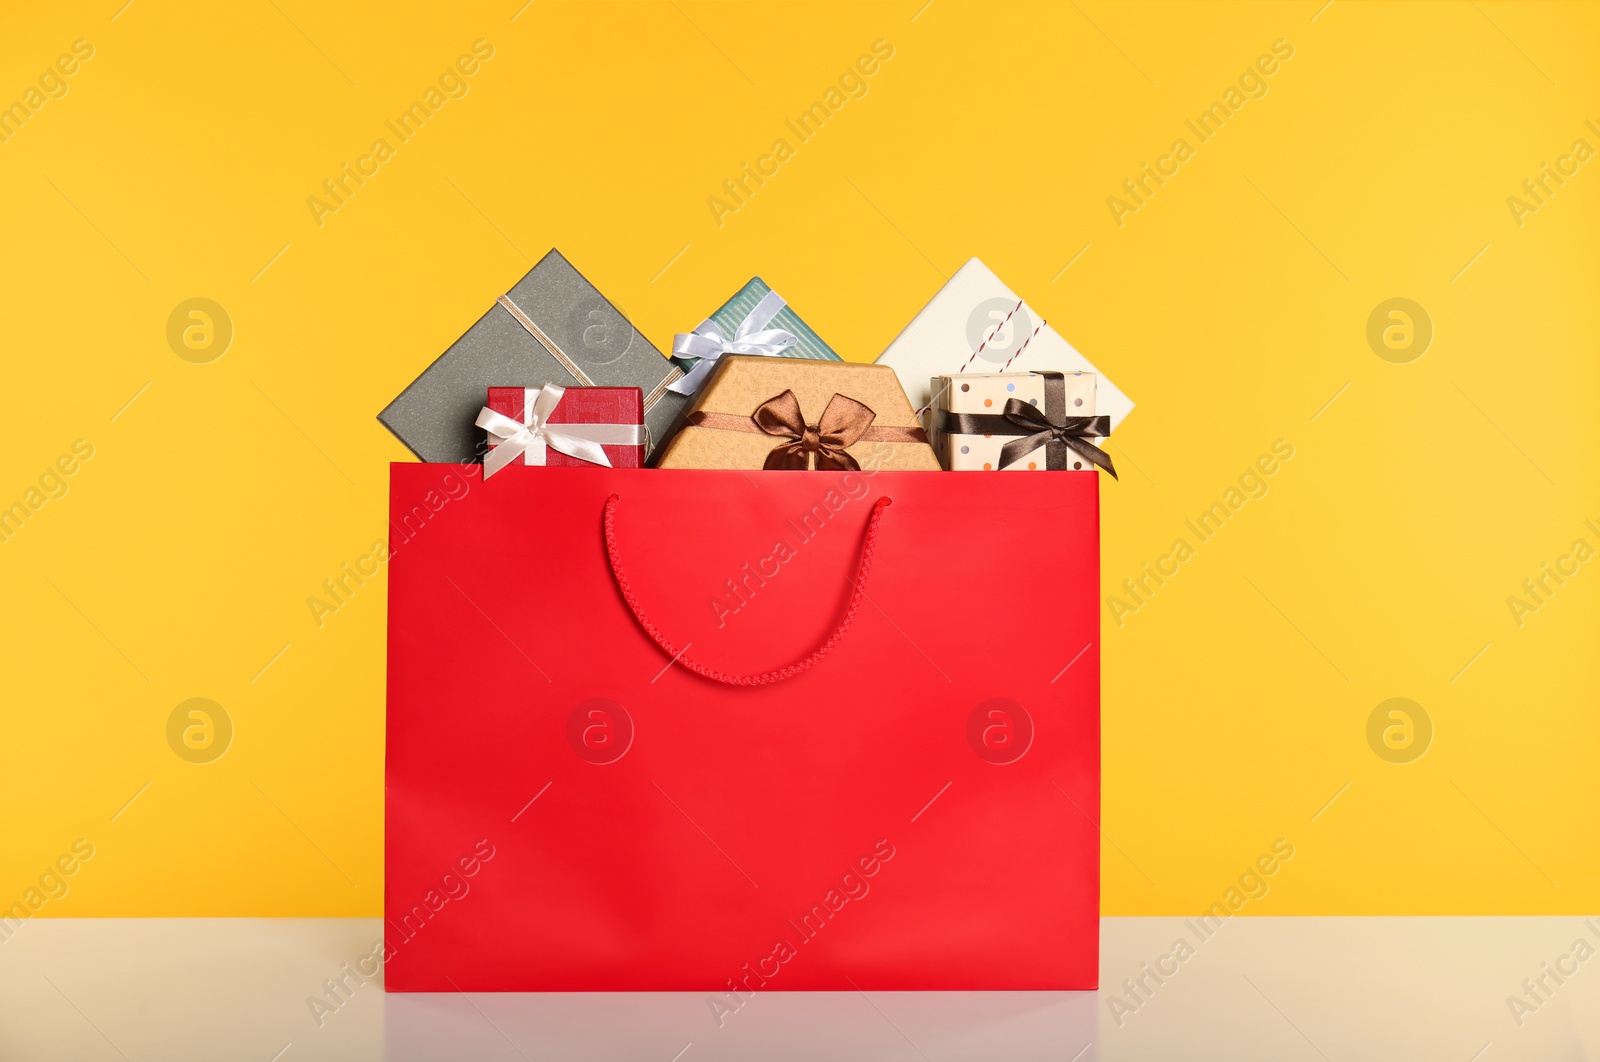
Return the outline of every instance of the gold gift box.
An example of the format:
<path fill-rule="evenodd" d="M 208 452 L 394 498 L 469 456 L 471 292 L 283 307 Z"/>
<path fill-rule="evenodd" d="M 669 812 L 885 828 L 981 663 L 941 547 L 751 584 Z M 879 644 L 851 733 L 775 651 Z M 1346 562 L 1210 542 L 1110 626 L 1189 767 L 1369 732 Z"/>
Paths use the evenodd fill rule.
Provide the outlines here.
<path fill-rule="evenodd" d="M 892 368 L 888 366 L 725 354 L 676 433 L 661 451 L 655 466 L 664 469 L 786 469 L 939 471 L 941 466 Z"/>

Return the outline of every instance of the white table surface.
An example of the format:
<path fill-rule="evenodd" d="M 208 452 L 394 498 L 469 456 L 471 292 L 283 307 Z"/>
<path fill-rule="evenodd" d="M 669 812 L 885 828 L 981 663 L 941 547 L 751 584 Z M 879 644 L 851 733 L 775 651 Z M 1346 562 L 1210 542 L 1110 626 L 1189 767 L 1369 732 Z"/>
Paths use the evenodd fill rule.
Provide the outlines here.
<path fill-rule="evenodd" d="M 1577 916 L 1528 918 L 1238 918 L 1205 943 L 1133 1013 L 1114 1017 L 1107 1000 L 1186 932 L 1179 918 L 1108 918 L 1102 922 L 1102 990 L 1097 993 L 761 993 L 719 1027 L 703 994 L 389 994 L 370 981 L 319 1025 L 307 1002 L 341 966 L 370 951 L 381 930 L 377 919 L 39 919 L 0 945 L 0 1058 L 8 1060 L 226 1060 L 621 1059 L 690 1062 L 712 1059 L 1051 1060 L 1442 1060 L 1485 1062 L 1600 1058 L 1600 954 L 1577 967 L 1536 1011 L 1515 1017 L 1506 1001 L 1585 938 L 1600 951 L 1600 917 L 1591 929 Z"/>

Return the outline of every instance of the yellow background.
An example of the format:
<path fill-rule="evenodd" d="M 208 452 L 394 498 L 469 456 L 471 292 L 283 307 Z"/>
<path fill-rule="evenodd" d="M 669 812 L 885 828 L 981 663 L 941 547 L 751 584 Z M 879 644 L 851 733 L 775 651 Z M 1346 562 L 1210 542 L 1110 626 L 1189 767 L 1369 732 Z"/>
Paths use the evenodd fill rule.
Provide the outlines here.
<path fill-rule="evenodd" d="M 1600 563 L 1591 561 L 1519 628 L 1505 600 L 1600 520 L 1595 415 L 1600 161 L 1590 161 L 1519 227 L 1505 201 L 1580 138 L 1600 148 L 1600 14 L 1580 5 L 1178 4 L 631 5 L 199 3 L 109 0 L 8 10 L 0 24 L 0 101 L 17 97 L 78 37 L 96 53 L 0 151 L 5 230 L 0 505 L 17 501 L 78 437 L 96 452 L 0 551 L 4 727 L 0 745 L 0 901 L 9 906 L 79 836 L 97 851 L 45 915 L 377 914 L 380 907 L 385 586 L 373 581 L 318 628 L 305 600 L 384 534 L 388 462 L 409 457 L 373 415 L 554 245 L 663 347 L 759 272 L 849 359 L 870 360 L 965 259 L 978 255 L 1139 402 L 1112 451 L 1124 476 L 1102 484 L 1106 592 L 1156 558 L 1279 437 L 1296 455 L 1134 615 L 1104 631 L 1104 912 L 1189 913 L 1211 905 L 1280 836 L 1297 849 L 1251 914 L 1592 912 L 1600 903 L 1600 724 L 1596 720 Z M 317 224 L 306 202 L 480 37 L 494 58 L 338 211 Z M 1249 104 L 1120 227 L 1106 203 L 1280 37 L 1295 51 Z M 738 211 L 717 223 L 706 202 L 881 37 L 894 57 Z M 191 696 L 223 704 L 237 730 L 227 755 L 204 767 L 180 760 L 166 744 L 167 716 Z M 1391 696 L 1421 703 L 1436 728 L 1428 753 L 1409 765 L 1386 763 L 1366 743 L 1367 716 Z M 1424 306 L 1436 330 L 1430 350 L 1409 365 L 1380 360 L 1364 336 L 1374 306 L 1402 295 Z M 191 365 L 167 346 L 167 316 L 192 296 L 225 306 L 236 335 L 219 361 Z"/>

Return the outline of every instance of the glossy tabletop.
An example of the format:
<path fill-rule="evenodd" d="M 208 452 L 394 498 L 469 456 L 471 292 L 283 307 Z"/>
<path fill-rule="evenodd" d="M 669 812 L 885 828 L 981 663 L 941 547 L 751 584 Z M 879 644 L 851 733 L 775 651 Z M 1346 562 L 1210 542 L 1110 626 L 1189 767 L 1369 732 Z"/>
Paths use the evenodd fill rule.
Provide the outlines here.
<path fill-rule="evenodd" d="M 1180 918 L 1109 918 L 1102 921 L 1102 989 L 1095 993 L 759 993 L 719 1019 L 704 994 L 385 994 L 378 980 L 351 977 L 381 933 L 377 919 L 36 920 L 0 944 L 0 1059 L 217 1060 L 632 1059 L 689 1062 L 711 1059 L 1047 1059 L 1328 1060 L 1436 1059 L 1479 1062 L 1600 1058 L 1600 919 L 1570 918 L 1238 918 L 1203 940 Z M 326 983 L 342 977 L 344 988 L 331 997 Z M 1132 997 L 1123 982 L 1142 980 Z"/>

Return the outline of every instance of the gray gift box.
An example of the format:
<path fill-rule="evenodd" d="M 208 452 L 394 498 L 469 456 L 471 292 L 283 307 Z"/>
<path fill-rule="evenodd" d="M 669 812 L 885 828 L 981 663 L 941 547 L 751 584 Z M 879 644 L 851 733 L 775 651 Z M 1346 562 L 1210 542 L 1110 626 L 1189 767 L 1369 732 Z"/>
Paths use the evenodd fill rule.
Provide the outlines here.
<path fill-rule="evenodd" d="M 668 435 L 690 398 L 665 390 L 683 375 L 627 319 L 554 248 L 378 415 L 378 419 L 424 462 L 478 463 L 486 446 L 483 431 L 475 426 L 476 415 L 485 406 L 489 386 L 634 386 L 643 391 L 648 456 Z"/>

